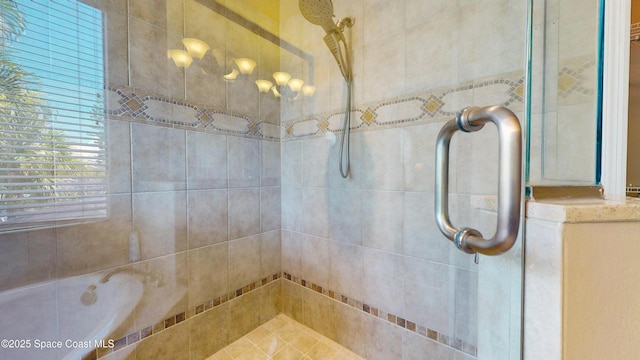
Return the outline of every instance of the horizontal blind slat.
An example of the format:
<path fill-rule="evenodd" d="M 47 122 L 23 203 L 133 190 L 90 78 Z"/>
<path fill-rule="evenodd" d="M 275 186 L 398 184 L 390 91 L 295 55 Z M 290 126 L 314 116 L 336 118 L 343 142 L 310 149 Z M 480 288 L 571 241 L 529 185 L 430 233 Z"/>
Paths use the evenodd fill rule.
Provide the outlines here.
<path fill-rule="evenodd" d="M 10 231 L 62 220 L 80 220 L 84 218 L 105 216 L 107 208 L 107 170 L 105 134 L 103 34 L 102 13 L 98 10 L 74 0 L 59 0 L 52 2 L 17 0 L 19 9 L 25 12 L 25 30 L 18 40 L 5 42 L 4 56 L 31 74 L 22 78 L 20 93 L 0 94 L 0 231 Z"/>

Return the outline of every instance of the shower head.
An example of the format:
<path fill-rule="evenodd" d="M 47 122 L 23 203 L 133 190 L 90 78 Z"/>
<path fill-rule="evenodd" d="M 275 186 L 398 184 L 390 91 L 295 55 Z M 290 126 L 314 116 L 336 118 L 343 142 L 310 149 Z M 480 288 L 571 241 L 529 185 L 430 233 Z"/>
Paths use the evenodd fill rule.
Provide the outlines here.
<path fill-rule="evenodd" d="M 302 14 L 306 20 L 315 25 L 319 25 L 328 33 L 339 30 L 333 20 L 333 5 L 331 0 L 299 0 L 299 7 Z"/>

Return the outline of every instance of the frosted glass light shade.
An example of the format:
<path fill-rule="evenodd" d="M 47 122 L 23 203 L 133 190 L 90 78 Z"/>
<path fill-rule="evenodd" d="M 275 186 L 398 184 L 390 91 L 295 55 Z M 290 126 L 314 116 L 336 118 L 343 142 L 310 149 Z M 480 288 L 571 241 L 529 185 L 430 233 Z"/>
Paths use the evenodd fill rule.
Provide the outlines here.
<path fill-rule="evenodd" d="M 172 59 L 177 67 L 181 67 L 188 68 L 191 64 L 193 60 L 191 56 L 187 51 L 175 49 L 176 50 L 168 50 L 167 53 L 168 57 Z"/>
<path fill-rule="evenodd" d="M 261 80 L 256 80 L 255 82 L 260 92 L 267 93 L 268 93 L 271 88 L 273 84 L 269 81 L 260 79 Z"/>
<path fill-rule="evenodd" d="M 226 81 L 233 82 L 237 77 L 239 73 L 238 70 L 234 69 L 232 69 L 231 73 L 228 74 L 223 76 L 225 80 Z"/>
<path fill-rule="evenodd" d="M 316 87 L 312 85 L 305 85 L 303 86 L 302 87 L 302 91 L 304 95 L 305 96 L 310 97 L 308 96 L 313 96 L 316 90 Z"/>
<path fill-rule="evenodd" d="M 291 79 L 288 81 L 288 85 L 292 92 L 299 92 L 301 89 L 304 83 L 304 81 L 300 79 Z"/>
<path fill-rule="evenodd" d="M 201 40 L 194 38 L 186 38 L 182 39 L 182 44 L 186 47 L 187 51 L 192 57 L 196 57 L 202 59 L 206 53 L 210 48 L 208 44 Z"/>
<path fill-rule="evenodd" d="M 273 92 L 274 96 L 278 98 L 282 96 L 281 95 L 278 91 L 276 86 L 272 86 L 271 89 Z"/>
<path fill-rule="evenodd" d="M 254 69 L 257 64 L 254 60 L 247 58 L 236 58 L 235 62 L 239 69 L 242 74 L 248 75 L 252 73 Z"/>
<path fill-rule="evenodd" d="M 287 84 L 291 77 L 291 75 L 285 72 L 276 72 L 272 74 L 278 86 L 282 86 L 287 85 Z"/>

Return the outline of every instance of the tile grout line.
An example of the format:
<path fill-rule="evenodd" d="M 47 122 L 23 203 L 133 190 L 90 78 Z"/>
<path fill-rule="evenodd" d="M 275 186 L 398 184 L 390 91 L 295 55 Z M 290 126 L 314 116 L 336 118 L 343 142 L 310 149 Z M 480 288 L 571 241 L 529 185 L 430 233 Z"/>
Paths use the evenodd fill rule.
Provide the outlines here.
<path fill-rule="evenodd" d="M 282 272 L 282 278 L 349 306 L 366 313 L 391 323 L 402 328 L 441 344 L 475 357 L 477 356 L 477 347 L 467 343 L 460 339 L 453 339 L 449 336 L 438 332 L 425 326 L 396 315 L 371 306 L 359 300 L 354 299 L 321 286 L 292 275 L 286 272 Z"/>
<path fill-rule="evenodd" d="M 214 299 L 190 308 L 186 311 L 170 316 L 155 324 L 144 327 L 120 338 L 114 341 L 114 348 L 101 348 L 92 350 L 87 356 L 83 357 L 83 360 L 87 360 L 98 359 L 134 344 L 148 337 L 159 333 L 186 320 L 210 310 L 214 309 L 227 302 L 265 286 L 282 278 L 282 273 L 278 272 L 251 283 Z"/>

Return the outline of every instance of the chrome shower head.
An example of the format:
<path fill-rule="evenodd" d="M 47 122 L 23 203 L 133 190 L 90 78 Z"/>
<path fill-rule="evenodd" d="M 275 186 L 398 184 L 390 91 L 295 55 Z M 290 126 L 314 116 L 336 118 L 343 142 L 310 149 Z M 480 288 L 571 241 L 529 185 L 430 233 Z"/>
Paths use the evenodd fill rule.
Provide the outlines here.
<path fill-rule="evenodd" d="M 299 7 L 302 14 L 306 20 L 315 25 L 319 25 L 328 33 L 339 30 L 333 20 L 333 5 L 331 0 L 299 0 Z"/>

